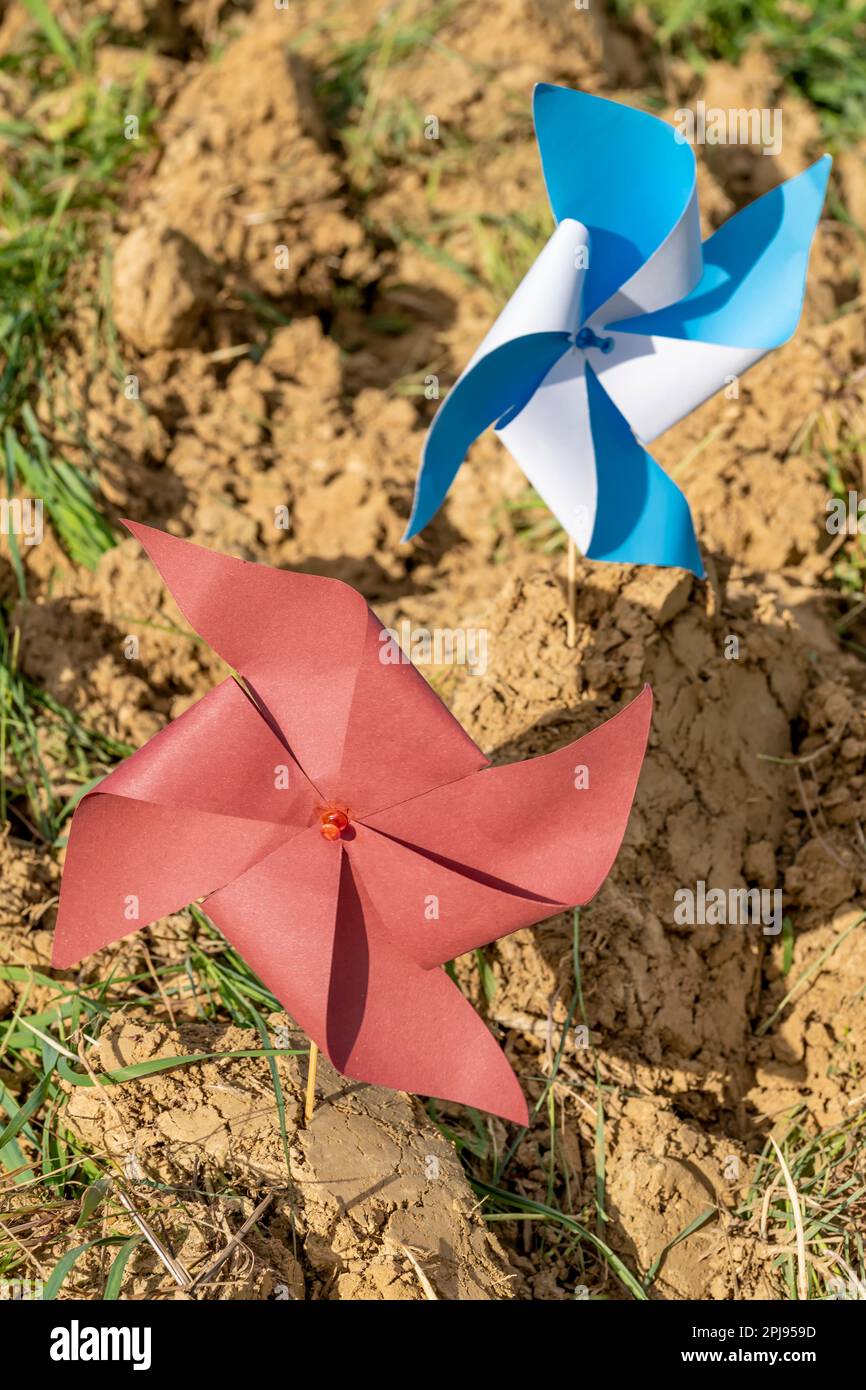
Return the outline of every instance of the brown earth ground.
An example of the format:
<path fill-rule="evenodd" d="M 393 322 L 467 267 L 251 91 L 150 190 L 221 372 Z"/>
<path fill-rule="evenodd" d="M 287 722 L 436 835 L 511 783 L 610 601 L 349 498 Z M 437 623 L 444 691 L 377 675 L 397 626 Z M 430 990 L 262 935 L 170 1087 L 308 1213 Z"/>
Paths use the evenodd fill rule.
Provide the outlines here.
<path fill-rule="evenodd" d="M 504 1182 L 594 1223 L 597 1066 L 605 1110 L 607 1242 L 640 1272 L 709 1207 L 717 1216 L 667 1253 L 652 1288 L 653 1297 L 778 1297 L 782 1287 L 771 1244 L 734 1217 L 769 1133 L 781 1133 L 794 1111 L 808 1134 L 851 1120 L 864 1097 L 866 934 L 855 928 L 866 887 L 866 714 L 856 611 L 844 630 L 825 520 L 828 451 L 838 458 L 865 418 L 866 360 L 865 237 L 840 208 L 866 220 L 858 157 L 842 159 L 812 257 L 804 319 L 794 340 L 747 375 L 735 400 L 716 397 L 666 435 L 654 451 L 688 493 L 711 578 L 705 585 L 677 572 L 581 564 L 576 651 L 566 649 L 561 554 L 547 555 L 517 534 L 523 476 L 491 435 L 476 444 L 440 515 L 416 543 L 400 544 L 426 422 L 425 377 L 451 383 L 547 232 L 548 216 L 529 114 L 533 81 L 560 82 L 639 104 L 647 87 L 662 92 L 664 115 L 697 95 L 718 106 L 782 106 L 786 142 L 776 159 L 744 147 L 698 151 L 704 231 L 821 153 L 819 125 L 808 107 L 782 91 L 758 50 L 737 69 L 715 64 L 701 83 L 681 64 L 659 69 L 646 35 L 566 4 L 519 0 L 446 6 L 434 37 L 376 68 L 339 144 L 333 130 L 339 52 L 373 32 L 382 4 L 293 1 L 287 9 L 127 0 L 112 22 L 154 47 L 149 80 L 159 115 L 157 152 L 134 171 L 111 242 L 116 357 L 108 359 L 91 291 L 97 266 L 81 266 L 81 305 L 55 364 L 69 413 L 99 450 L 99 482 L 113 510 L 249 559 L 338 576 L 358 586 L 384 620 L 487 627 L 489 668 L 435 670 L 433 680 L 474 738 L 498 762 L 554 749 L 616 711 L 648 681 L 657 697 L 650 748 L 625 843 L 611 877 L 579 925 L 584 1002 L 591 1044 L 569 1031 L 552 1099 L 515 1152 Z M 275 1197 L 265 1247 L 257 1236 L 217 1297 L 355 1297 L 428 1297 L 409 1248 L 442 1298 L 622 1296 L 606 1265 L 556 1232 L 504 1222 L 488 1240 L 458 1166 L 416 1103 L 326 1077 L 338 1100 L 306 1137 L 289 1115 L 291 1184 Z M 136 542 L 123 539 L 92 575 L 72 568 L 51 538 L 27 556 L 33 601 L 17 609 L 23 670 L 100 730 L 136 746 L 213 685 L 219 663 L 192 640 Z M 138 1154 L 150 1179 L 186 1190 L 203 1168 L 231 1187 L 243 1215 L 284 1172 L 275 1115 L 248 1124 L 252 1094 L 273 1098 L 263 1062 L 204 1067 L 118 1088 L 108 1110 L 91 1089 L 70 1094 L 68 1123 L 99 1152 Z M 531 1099 L 541 1093 L 574 987 L 571 918 L 564 916 L 500 942 L 485 955 L 459 963 L 460 980 L 501 1038 Z M 1 842 L 0 959 L 47 966 L 59 866 L 34 846 Z M 781 887 L 795 937 L 792 972 L 781 939 L 752 928 L 674 926 L 674 892 L 703 878 L 708 885 Z M 112 1018 L 98 1044 L 126 1058 L 257 1045 L 195 1022 L 193 1010 L 177 1027 Z M 186 1259 L 218 1219 L 180 1197 L 163 1211 Z M 341 1187 L 343 1154 L 364 1155 L 352 1180 L 399 1174 L 383 1200 Z M 132 1295 L 168 1294 L 172 1283 L 148 1253 L 129 1268 Z M 183 916 L 151 929 L 151 959 L 168 957 L 193 927 Z M 99 55 L 108 76 L 134 61 L 119 42 Z M 472 1124 L 456 1106 L 443 1108 L 449 1127 L 472 1147 Z M 440 1155 L 446 1184 L 423 1181 L 427 1153 Z M 0 45 L 14 48 L 22 18 L 8 14 Z M 486 1137 L 501 1152 L 513 1136 L 491 1119 Z M 287 1094 L 297 1110 L 300 1078 L 283 1062 Z M 69 427 L 65 454 L 77 461 L 80 431 Z M 429 113 L 440 121 L 439 141 L 423 138 Z M 139 636 L 139 660 L 124 657 L 127 635 Z M 0 1006 L 14 1007 L 15 986 L 0 984 Z M 79 1295 L 98 1274 L 80 1263 Z M 127 376 L 138 377 L 140 399 L 123 394 Z M 11 593 L 12 570 L 0 557 L 0 582 Z"/>

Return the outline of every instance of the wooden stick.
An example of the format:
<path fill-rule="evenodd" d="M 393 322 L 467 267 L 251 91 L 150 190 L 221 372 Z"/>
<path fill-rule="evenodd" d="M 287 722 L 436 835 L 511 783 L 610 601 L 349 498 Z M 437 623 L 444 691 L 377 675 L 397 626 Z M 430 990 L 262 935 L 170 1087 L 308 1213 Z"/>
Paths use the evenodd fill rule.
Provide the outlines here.
<path fill-rule="evenodd" d="M 566 638 L 566 644 L 568 648 L 574 648 L 576 644 L 576 546 L 574 541 L 569 535 L 567 546 L 567 600 L 566 621 L 567 625 Z"/>
<path fill-rule="evenodd" d="M 138 1211 L 128 1194 L 119 1183 L 115 1181 L 114 1188 L 118 1198 L 153 1250 L 180 1287 L 186 1289 L 190 1288 L 193 1282 L 192 1277 L 181 1262 L 177 1260 Z"/>
<path fill-rule="evenodd" d="M 304 1113 L 304 1126 L 309 1126 L 313 1115 L 315 1104 L 315 1091 L 318 1055 L 319 1051 L 317 1046 L 311 1039 L 310 1044 L 309 1063 Z"/>

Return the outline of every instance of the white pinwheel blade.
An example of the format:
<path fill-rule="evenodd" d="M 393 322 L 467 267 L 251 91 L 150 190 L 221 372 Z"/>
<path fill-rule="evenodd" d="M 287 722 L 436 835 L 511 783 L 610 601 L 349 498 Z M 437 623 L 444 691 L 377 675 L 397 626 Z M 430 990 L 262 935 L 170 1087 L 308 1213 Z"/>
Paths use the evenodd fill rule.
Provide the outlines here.
<path fill-rule="evenodd" d="M 587 229 L 572 218 L 561 222 L 439 408 L 425 442 L 406 539 L 420 532 L 437 512 L 470 446 L 487 428 L 520 412 L 558 357 L 568 348 L 568 337 L 578 329 L 582 310 L 582 289 L 590 256 Z"/>
<path fill-rule="evenodd" d="M 590 257 L 589 233 L 583 223 L 567 217 L 559 224 L 471 358 L 461 376 L 465 377 L 479 360 L 501 345 L 526 335 L 547 332 L 575 333 L 581 324 L 583 288 Z"/>
<path fill-rule="evenodd" d="M 555 364 L 530 400 L 511 422 L 496 431 L 530 482 L 583 553 L 588 549 L 595 524 L 597 501 L 596 461 L 589 416 L 584 352 L 572 347 Z"/>
<path fill-rule="evenodd" d="M 623 334 L 614 336 L 615 348 L 606 358 L 591 349 L 591 362 L 609 395 L 641 441 L 648 444 L 722 388 L 736 379 L 771 350 L 739 347 L 652 335 Z"/>
<path fill-rule="evenodd" d="M 555 364 L 523 410 L 497 433 L 578 548 L 590 559 L 685 568 L 702 577 L 704 572 L 688 505 L 680 489 L 635 438 L 629 426 L 606 393 L 581 350 L 571 349 Z"/>

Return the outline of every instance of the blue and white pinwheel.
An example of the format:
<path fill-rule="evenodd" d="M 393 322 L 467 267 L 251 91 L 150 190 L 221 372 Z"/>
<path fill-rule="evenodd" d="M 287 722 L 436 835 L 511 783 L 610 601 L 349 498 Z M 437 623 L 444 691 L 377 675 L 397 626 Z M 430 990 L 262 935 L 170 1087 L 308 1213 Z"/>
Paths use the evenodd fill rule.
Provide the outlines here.
<path fill-rule="evenodd" d="M 643 448 L 648 443 L 792 335 L 800 318 L 810 249 L 821 210 L 831 161 L 828 155 L 744 208 L 701 244 L 694 151 L 673 126 L 649 114 L 581 92 L 540 83 L 534 91 L 535 128 L 556 230 L 438 410 L 426 440 L 406 540 L 420 531 L 438 510 L 472 442 L 491 425 L 582 553 L 590 559 L 684 567 L 701 576 L 703 569 L 688 503 L 674 482 Z"/>

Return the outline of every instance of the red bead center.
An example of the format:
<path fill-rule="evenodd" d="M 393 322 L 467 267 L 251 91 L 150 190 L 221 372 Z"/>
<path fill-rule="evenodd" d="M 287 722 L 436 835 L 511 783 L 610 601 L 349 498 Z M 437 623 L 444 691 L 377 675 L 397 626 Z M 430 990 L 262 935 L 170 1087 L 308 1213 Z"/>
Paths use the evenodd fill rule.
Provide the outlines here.
<path fill-rule="evenodd" d="M 349 825 L 349 817 L 342 809 L 323 809 L 320 815 L 320 831 L 323 837 L 331 841 L 337 841 Z"/>

